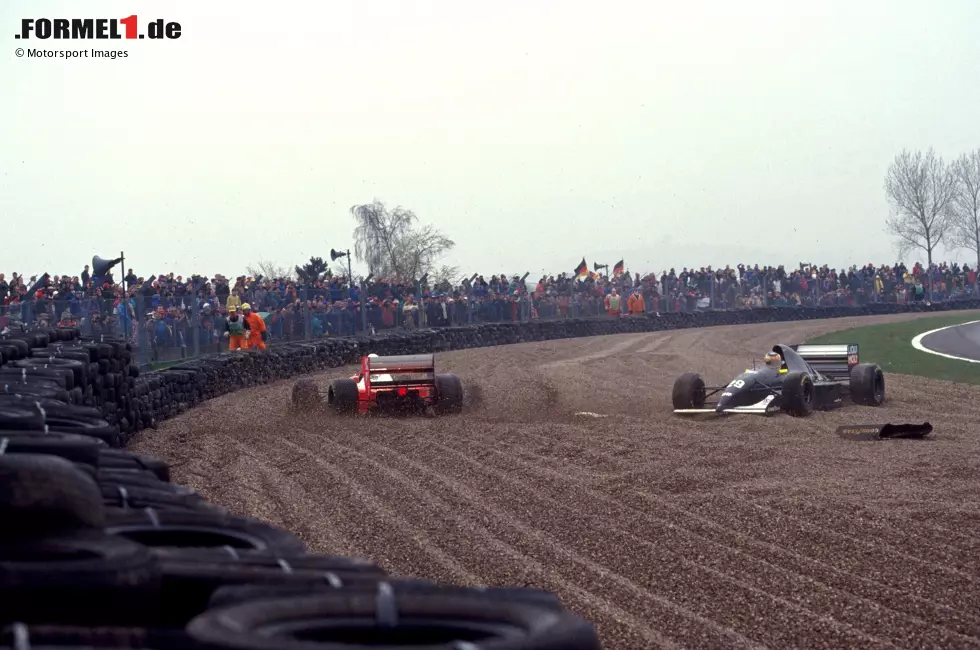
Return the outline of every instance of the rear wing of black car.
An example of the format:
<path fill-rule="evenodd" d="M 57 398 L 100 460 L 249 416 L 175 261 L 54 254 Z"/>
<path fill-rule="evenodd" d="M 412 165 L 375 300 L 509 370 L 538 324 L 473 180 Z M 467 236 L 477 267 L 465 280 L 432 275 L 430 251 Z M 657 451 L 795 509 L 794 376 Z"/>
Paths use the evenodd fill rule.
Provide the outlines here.
<path fill-rule="evenodd" d="M 801 344 L 801 345 L 790 346 L 817 372 L 831 379 L 843 379 L 850 375 L 851 368 L 859 363 L 859 353 L 857 344 Z"/>
<path fill-rule="evenodd" d="M 402 355 L 367 357 L 370 384 L 377 387 L 411 384 L 433 384 L 435 377 L 435 367 L 434 354 L 421 354 L 417 355 Z"/>

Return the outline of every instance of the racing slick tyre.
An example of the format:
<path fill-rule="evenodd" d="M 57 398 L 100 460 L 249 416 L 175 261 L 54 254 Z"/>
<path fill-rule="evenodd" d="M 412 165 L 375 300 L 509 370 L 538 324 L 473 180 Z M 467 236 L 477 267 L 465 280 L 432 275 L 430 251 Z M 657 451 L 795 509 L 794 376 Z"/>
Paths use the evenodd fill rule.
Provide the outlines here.
<path fill-rule="evenodd" d="M 863 363 L 852 367 L 850 374 L 850 391 L 853 402 L 860 405 L 873 406 L 881 406 L 885 399 L 885 382 L 882 369 L 877 364 L 869 363 Z"/>
<path fill-rule="evenodd" d="M 297 407 L 304 408 L 313 408 L 321 399 L 318 387 L 312 379 L 305 378 L 297 381 L 294 385 L 291 397 L 292 404 Z"/>
<path fill-rule="evenodd" d="M 703 408 L 706 400 L 705 383 L 697 373 L 684 373 L 675 380 L 672 392 L 672 403 L 674 409 L 698 409 Z"/>
<path fill-rule="evenodd" d="M 435 407 L 438 414 L 458 413 L 462 411 L 464 395 L 463 387 L 459 377 L 451 373 L 441 373 L 436 375 L 434 380 L 437 396 Z"/>
<path fill-rule="evenodd" d="M 333 409 L 338 413 L 347 414 L 352 414 L 356 411 L 359 398 L 358 388 L 356 382 L 350 379 L 337 379 L 331 381 L 328 388 L 327 401 L 328 406 Z"/>
<path fill-rule="evenodd" d="M 815 387 L 809 374 L 800 372 L 788 373 L 783 379 L 781 392 L 784 411 L 795 417 L 805 417 L 813 411 L 815 398 Z"/>

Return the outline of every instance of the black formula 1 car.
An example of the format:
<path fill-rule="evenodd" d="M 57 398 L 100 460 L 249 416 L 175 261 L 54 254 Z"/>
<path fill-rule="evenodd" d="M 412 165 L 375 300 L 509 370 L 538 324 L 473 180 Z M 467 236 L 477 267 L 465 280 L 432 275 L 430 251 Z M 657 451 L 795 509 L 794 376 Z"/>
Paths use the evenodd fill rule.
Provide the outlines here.
<path fill-rule="evenodd" d="M 672 393 L 673 412 L 680 414 L 712 413 L 721 414 L 737 413 L 768 415 L 782 411 L 797 417 L 805 417 L 815 410 L 831 410 L 842 406 L 846 396 L 859 405 L 880 406 L 885 400 L 885 385 L 883 371 L 876 363 L 859 363 L 858 344 L 826 345 L 791 345 L 777 344 L 770 349 L 781 357 L 781 363 L 775 366 L 766 365 L 745 371 L 723 387 L 708 387 L 697 373 L 685 373 L 675 380 Z M 720 391 L 720 397 L 711 400 Z"/>

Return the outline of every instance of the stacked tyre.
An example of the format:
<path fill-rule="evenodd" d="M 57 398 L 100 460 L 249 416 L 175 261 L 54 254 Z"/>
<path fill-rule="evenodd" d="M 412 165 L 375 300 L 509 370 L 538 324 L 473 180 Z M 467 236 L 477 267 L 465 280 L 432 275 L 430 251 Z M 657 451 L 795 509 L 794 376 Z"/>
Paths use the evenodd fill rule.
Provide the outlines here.
<path fill-rule="evenodd" d="M 77 329 L 57 329 L 53 330 L 8 334 L 0 338 L 0 429 L 44 429 L 66 433 L 84 433 L 101 439 L 111 446 L 122 447 L 130 435 L 153 421 L 148 416 L 143 423 L 134 407 L 133 390 L 139 374 L 139 366 L 133 363 L 131 348 L 125 341 L 106 338 L 94 339 L 81 337 Z"/>
<path fill-rule="evenodd" d="M 141 375 L 133 369 L 130 349 L 123 341 L 85 341 L 72 330 L 32 334 L 1 338 L 0 465 L 0 649 L 87 648 L 195 649 L 386 648 L 422 647 L 451 649 L 502 648 L 573 650 L 600 647 L 593 626 L 564 608 L 553 594 L 532 589 L 457 587 L 391 577 L 375 563 L 354 558 L 313 555 L 294 534 L 214 506 L 190 489 L 172 483 L 166 463 L 119 449 L 133 432 L 223 392 L 292 375 L 297 365 L 309 371 L 358 356 L 359 346 L 348 342 L 317 350 L 296 346 L 268 353 L 206 358 L 179 369 Z"/>

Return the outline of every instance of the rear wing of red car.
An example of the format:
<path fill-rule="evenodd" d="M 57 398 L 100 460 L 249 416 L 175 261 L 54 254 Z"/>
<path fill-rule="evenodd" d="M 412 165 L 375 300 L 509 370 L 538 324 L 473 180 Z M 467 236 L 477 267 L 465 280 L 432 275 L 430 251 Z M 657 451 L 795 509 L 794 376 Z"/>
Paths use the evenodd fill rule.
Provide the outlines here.
<path fill-rule="evenodd" d="M 368 357 L 364 359 L 366 373 L 372 386 L 379 387 L 413 384 L 433 384 L 435 379 L 435 365 L 434 354 L 421 354 L 417 355 L 403 355 Z"/>
<path fill-rule="evenodd" d="M 849 376 L 851 368 L 859 363 L 858 344 L 802 344 L 791 347 L 815 370 L 830 379 L 841 379 Z"/>

